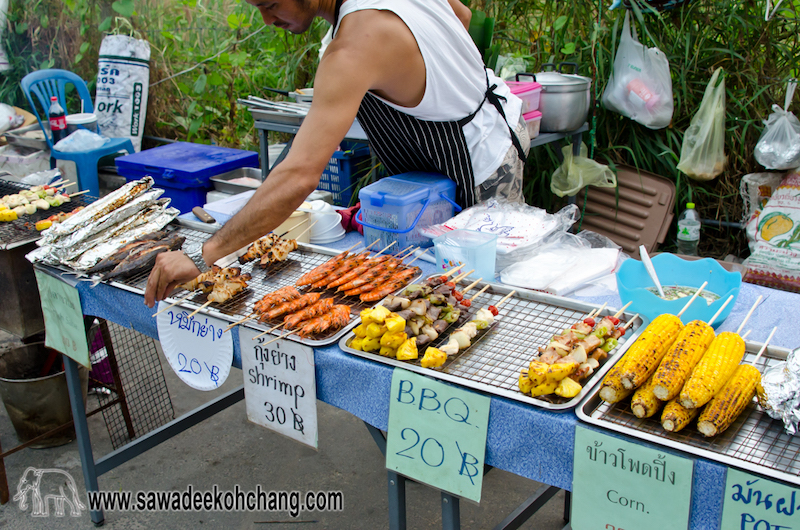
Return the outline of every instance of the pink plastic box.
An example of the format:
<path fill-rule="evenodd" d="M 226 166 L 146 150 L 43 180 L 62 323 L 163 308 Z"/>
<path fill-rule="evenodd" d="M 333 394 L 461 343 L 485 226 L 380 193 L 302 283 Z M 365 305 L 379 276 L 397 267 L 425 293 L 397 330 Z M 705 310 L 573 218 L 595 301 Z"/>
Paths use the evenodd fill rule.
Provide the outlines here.
<path fill-rule="evenodd" d="M 532 111 L 538 110 L 540 98 L 540 94 L 542 90 L 541 84 L 537 82 L 529 82 L 507 81 L 505 83 L 509 86 L 511 93 L 522 99 L 522 110 L 523 114 Z"/>
<path fill-rule="evenodd" d="M 540 130 L 540 126 L 542 115 L 541 111 L 535 110 L 523 114 L 523 119 L 525 120 L 527 129 L 529 133 L 530 138 L 532 139 L 536 138 L 539 134 Z"/>

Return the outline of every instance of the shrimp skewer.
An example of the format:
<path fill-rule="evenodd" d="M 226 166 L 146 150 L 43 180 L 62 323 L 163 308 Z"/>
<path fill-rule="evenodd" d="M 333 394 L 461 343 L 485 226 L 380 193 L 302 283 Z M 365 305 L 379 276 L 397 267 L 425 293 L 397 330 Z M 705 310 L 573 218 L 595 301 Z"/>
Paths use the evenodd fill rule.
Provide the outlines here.
<path fill-rule="evenodd" d="M 335 288 L 345 284 L 359 277 L 382 264 L 396 260 L 396 258 L 388 255 L 370 259 L 355 268 L 329 283 L 328 282 L 327 288 Z"/>
<path fill-rule="evenodd" d="M 334 304 L 333 298 L 326 298 L 320 300 L 314 304 L 303 309 L 295 313 L 285 316 L 284 321 L 288 329 L 294 328 L 303 321 L 319 316 L 328 312 L 333 308 Z"/>
<path fill-rule="evenodd" d="M 349 253 L 357 244 L 350 247 L 350 248 L 313 269 L 299 278 L 296 283 L 297 286 L 309 285 L 319 280 L 324 277 L 330 272 L 338 267 L 347 258 Z"/>
<path fill-rule="evenodd" d="M 294 286 L 286 286 L 266 295 L 260 300 L 254 304 L 253 311 L 263 312 L 270 308 L 273 305 L 300 298 L 301 294 Z"/>
<path fill-rule="evenodd" d="M 321 293 L 308 293 L 296 299 L 281 303 L 266 311 L 264 311 L 259 319 L 261 322 L 274 319 L 284 315 L 294 313 L 304 308 L 317 302 L 321 298 Z"/>
<path fill-rule="evenodd" d="M 361 301 L 366 302 L 371 302 L 380 300 L 386 296 L 401 288 L 412 278 L 419 273 L 419 269 L 415 267 L 392 274 L 387 281 L 376 286 L 372 289 L 365 291 L 360 294 Z"/>
<path fill-rule="evenodd" d="M 358 277 L 353 279 L 350 281 L 339 286 L 337 290 L 339 292 L 343 292 L 350 291 L 369 283 L 373 280 L 397 269 L 402 266 L 402 262 L 398 261 L 394 262 L 385 263 L 368 270 Z"/>
<path fill-rule="evenodd" d="M 346 260 L 336 269 L 331 272 L 325 277 L 311 284 L 311 287 L 316 289 L 321 288 L 326 288 L 328 284 L 337 279 L 346 273 L 359 266 L 367 260 L 367 256 L 363 254 L 359 254 Z"/>
<path fill-rule="evenodd" d="M 350 307 L 346 305 L 335 305 L 329 312 L 321 316 L 312 319 L 304 323 L 302 327 L 298 332 L 298 335 L 303 338 L 314 334 L 318 334 L 331 329 L 336 329 L 346 326 L 350 319 Z"/>

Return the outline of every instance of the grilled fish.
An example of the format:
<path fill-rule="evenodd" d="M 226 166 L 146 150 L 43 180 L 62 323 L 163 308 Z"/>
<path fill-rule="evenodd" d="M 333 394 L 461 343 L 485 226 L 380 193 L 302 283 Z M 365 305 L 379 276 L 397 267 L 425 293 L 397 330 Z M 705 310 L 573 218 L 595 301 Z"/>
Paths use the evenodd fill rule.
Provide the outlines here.
<path fill-rule="evenodd" d="M 87 271 L 88 274 L 92 274 L 104 272 L 113 269 L 135 249 L 145 243 L 149 241 L 161 240 L 166 235 L 166 231 L 161 230 L 147 234 L 121 247 L 112 254 Z"/>
<path fill-rule="evenodd" d="M 101 279 L 106 280 L 118 277 L 126 278 L 149 269 L 154 265 L 157 255 L 163 252 L 179 249 L 185 240 L 184 237 L 173 234 L 160 241 L 152 241 L 146 242 L 135 249 L 110 272 L 104 275 Z"/>

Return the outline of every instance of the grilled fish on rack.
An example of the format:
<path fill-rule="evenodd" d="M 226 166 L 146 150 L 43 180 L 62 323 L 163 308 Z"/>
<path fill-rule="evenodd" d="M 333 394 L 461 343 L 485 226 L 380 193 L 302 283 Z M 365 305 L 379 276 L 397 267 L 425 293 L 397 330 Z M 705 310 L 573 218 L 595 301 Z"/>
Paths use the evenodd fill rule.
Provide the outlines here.
<path fill-rule="evenodd" d="M 261 258 L 260 264 L 261 268 L 266 268 L 268 265 L 279 262 L 284 261 L 288 258 L 289 253 L 298 248 L 297 240 L 293 239 L 288 240 L 282 240 L 274 244 Z"/>
<path fill-rule="evenodd" d="M 166 231 L 161 230 L 147 234 L 121 247 L 115 252 L 95 265 L 87 271 L 87 274 L 94 274 L 104 272 L 112 269 L 118 265 L 124 259 L 139 246 L 149 241 L 160 240 L 166 235 Z"/>
<path fill-rule="evenodd" d="M 238 293 L 247 287 L 247 282 L 251 279 L 251 275 L 247 273 L 230 278 L 221 279 L 215 283 L 212 291 L 208 296 L 208 301 L 214 302 L 222 304 L 233 298 Z"/>
<path fill-rule="evenodd" d="M 100 278 L 103 280 L 107 280 L 118 277 L 126 278 L 145 271 L 151 269 L 155 262 L 157 255 L 163 252 L 175 250 L 180 248 L 185 240 L 185 237 L 173 234 L 160 241 L 150 241 L 146 242 L 135 249 L 126 257 L 112 270 Z"/>
<path fill-rule="evenodd" d="M 280 237 L 276 234 L 270 233 L 260 238 L 251 244 L 246 253 L 238 258 L 240 264 L 244 264 L 250 261 L 258 259 L 268 252 L 276 242 L 280 241 Z"/>

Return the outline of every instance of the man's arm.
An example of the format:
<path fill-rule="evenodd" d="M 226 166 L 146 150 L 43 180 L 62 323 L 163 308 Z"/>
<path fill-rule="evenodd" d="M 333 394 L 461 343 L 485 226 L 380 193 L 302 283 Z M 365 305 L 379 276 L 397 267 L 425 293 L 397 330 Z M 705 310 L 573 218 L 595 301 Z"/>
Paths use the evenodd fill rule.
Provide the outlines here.
<path fill-rule="evenodd" d="M 469 30 L 470 23 L 472 14 L 471 10 L 460 1 L 462 0 L 448 0 L 448 2 L 455 13 L 466 29 Z"/>

